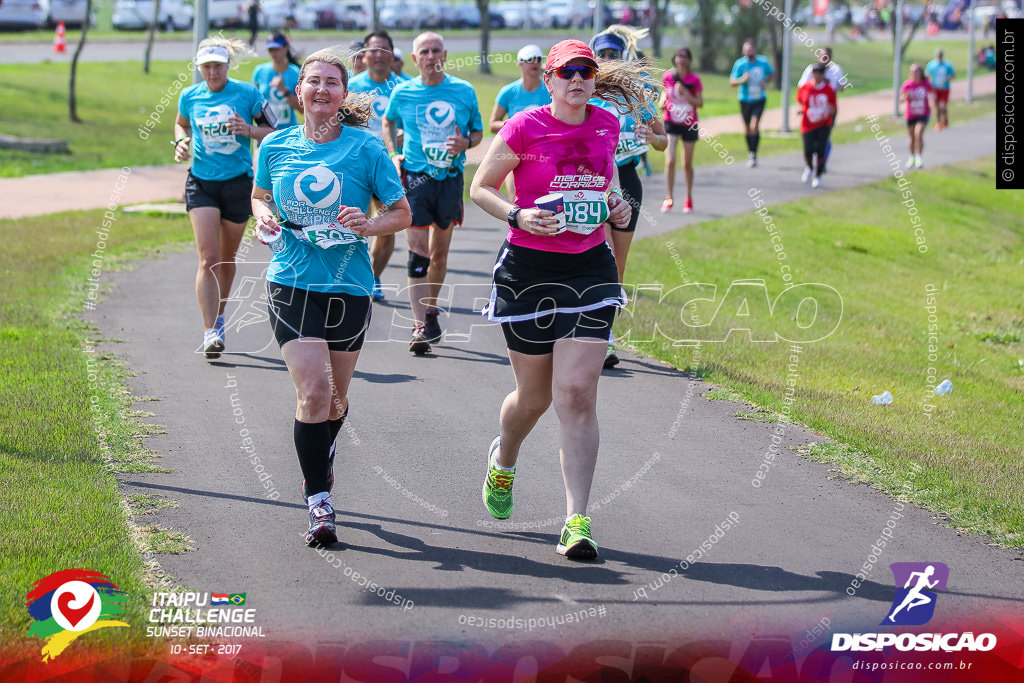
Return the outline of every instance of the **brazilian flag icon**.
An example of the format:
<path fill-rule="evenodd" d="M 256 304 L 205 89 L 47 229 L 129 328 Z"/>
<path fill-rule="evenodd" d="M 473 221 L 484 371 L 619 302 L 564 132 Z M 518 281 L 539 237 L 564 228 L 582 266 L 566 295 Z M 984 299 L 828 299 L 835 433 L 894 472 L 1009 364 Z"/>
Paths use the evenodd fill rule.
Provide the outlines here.
<path fill-rule="evenodd" d="M 245 605 L 247 593 L 242 593 L 240 594 L 230 594 L 228 599 L 231 604 L 238 606 Z"/>

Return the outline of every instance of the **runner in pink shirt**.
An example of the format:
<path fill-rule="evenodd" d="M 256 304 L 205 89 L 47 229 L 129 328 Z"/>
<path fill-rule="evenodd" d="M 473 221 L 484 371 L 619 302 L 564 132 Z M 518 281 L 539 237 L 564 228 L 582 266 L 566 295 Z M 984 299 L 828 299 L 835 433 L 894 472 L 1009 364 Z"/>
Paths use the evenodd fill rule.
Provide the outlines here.
<path fill-rule="evenodd" d="M 679 141 L 683 142 L 683 167 L 686 185 L 686 197 L 683 208 L 684 214 L 693 211 L 692 190 L 694 177 L 693 158 L 695 146 L 699 138 L 698 116 L 697 109 L 703 105 L 702 84 L 700 79 L 691 69 L 692 54 L 689 48 L 683 47 L 676 51 L 673 61 L 675 69 L 667 71 L 663 78 L 664 95 L 662 99 L 665 127 L 668 137 L 665 171 L 667 195 L 661 207 L 662 212 L 669 212 L 674 204 L 674 189 L 677 149 Z"/>
<path fill-rule="evenodd" d="M 510 229 L 496 261 L 491 298 L 484 311 L 491 320 L 501 322 L 517 387 L 504 399 L 500 412 L 500 434 L 491 443 L 482 495 L 490 515 L 503 520 L 512 514 L 512 484 L 521 443 L 553 402 L 560 426 L 560 456 L 566 492 L 566 519 L 556 550 L 572 560 L 596 559 L 599 549 L 590 532 L 590 518 L 585 516 L 598 453 L 597 385 L 604 361 L 606 346 L 617 309 L 625 304 L 612 252 L 605 240 L 604 223 L 627 226 L 632 208 L 613 187 L 616 169 L 614 159 L 620 128 L 616 115 L 587 103 L 591 97 L 611 98 L 639 120 L 650 80 L 640 62 L 610 61 L 599 67 L 589 46 L 578 40 L 565 40 L 550 48 L 543 78 L 552 98 L 551 105 L 515 114 L 498 133 L 472 182 L 471 197 L 486 213 L 509 223 Z M 499 189 L 509 173 L 513 173 L 516 195 L 512 204 Z M 564 208 L 559 213 L 535 207 L 539 199 Z"/>
<path fill-rule="evenodd" d="M 924 131 L 927 126 L 930 116 L 929 94 L 933 89 L 929 80 L 925 77 L 923 69 L 919 64 L 913 63 L 910 67 L 911 77 L 902 84 L 900 101 L 906 104 L 906 118 L 909 136 L 909 144 L 910 156 L 905 164 L 906 168 L 922 168 L 923 138 Z"/>

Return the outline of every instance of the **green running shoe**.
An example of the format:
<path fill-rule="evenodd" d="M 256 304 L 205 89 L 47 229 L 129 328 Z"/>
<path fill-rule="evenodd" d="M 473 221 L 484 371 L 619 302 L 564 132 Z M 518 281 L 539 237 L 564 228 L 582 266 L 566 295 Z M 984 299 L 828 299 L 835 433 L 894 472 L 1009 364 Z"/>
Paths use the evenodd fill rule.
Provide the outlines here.
<path fill-rule="evenodd" d="M 581 560 L 592 560 L 598 557 L 598 547 L 595 541 L 591 538 L 590 527 L 591 518 L 575 514 L 563 526 L 559 543 L 556 548 L 558 553 L 563 555 L 570 559 Z"/>
<path fill-rule="evenodd" d="M 488 451 L 488 468 L 482 491 L 482 499 L 490 514 L 496 519 L 506 519 L 511 515 L 513 507 L 513 494 L 512 490 L 515 471 L 502 470 L 495 465 L 494 459 L 500 443 L 500 435 L 492 441 Z"/>

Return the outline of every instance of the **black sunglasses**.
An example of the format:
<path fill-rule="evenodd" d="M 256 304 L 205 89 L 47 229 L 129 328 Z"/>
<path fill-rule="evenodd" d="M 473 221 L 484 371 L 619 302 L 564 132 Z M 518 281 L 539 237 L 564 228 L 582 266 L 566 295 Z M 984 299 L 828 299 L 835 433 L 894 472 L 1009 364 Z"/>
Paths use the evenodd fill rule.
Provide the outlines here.
<path fill-rule="evenodd" d="M 597 71 L 595 67 L 588 65 L 566 65 L 547 72 L 554 73 L 561 79 L 570 80 L 574 78 L 577 74 L 581 76 L 582 80 L 590 80 L 595 78 Z"/>
<path fill-rule="evenodd" d="M 520 60 L 521 63 L 540 63 L 542 59 L 540 56 L 536 56 L 538 57 L 533 57 L 526 59 Z"/>

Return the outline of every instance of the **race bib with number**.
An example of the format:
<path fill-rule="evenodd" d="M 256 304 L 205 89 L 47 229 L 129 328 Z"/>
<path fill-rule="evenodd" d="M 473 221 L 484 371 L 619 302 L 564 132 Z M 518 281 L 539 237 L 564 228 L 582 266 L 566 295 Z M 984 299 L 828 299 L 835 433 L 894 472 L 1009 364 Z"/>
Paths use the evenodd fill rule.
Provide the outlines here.
<path fill-rule="evenodd" d="M 825 120 L 829 115 L 829 104 L 827 95 L 820 94 L 818 95 L 812 95 L 809 99 L 807 113 L 809 121 L 816 123 Z"/>
<path fill-rule="evenodd" d="M 762 69 L 758 68 L 754 68 L 749 71 L 749 79 L 747 85 L 747 100 L 754 100 L 761 99 L 763 95 L 763 90 L 762 85 L 764 78 Z"/>
<path fill-rule="evenodd" d="M 563 191 L 565 202 L 566 230 L 588 236 L 608 220 L 609 210 L 606 198 L 603 192 L 590 190 Z"/>
<path fill-rule="evenodd" d="M 641 141 L 635 132 L 622 132 L 619 137 L 619 141 L 615 151 L 614 159 L 617 164 L 641 155 L 648 151 L 648 146 Z"/>
<path fill-rule="evenodd" d="M 669 109 L 670 115 L 672 122 L 679 124 L 683 124 L 687 122 L 693 109 L 692 105 L 688 102 L 684 101 L 682 102 L 673 104 Z"/>
<path fill-rule="evenodd" d="M 209 153 L 232 154 L 241 147 L 235 136 L 229 129 L 231 110 L 225 111 L 226 107 L 219 107 L 215 110 L 211 110 L 207 117 L 197 117 L 195 121 L 199 128 L 205 151 Z"/>
<path fill-rule="evenodd" d="M 423 145 L 423 150 L 428 164 L 440 168 L 447 168 L 451 166 L 454 156 L 448 151 L 446 142 L 425 142 Z"/>
<path fill-rule="evenodd" d="M 306 240 L 318 247 L 326 249 L 340 245 L 346 245 L 361 241 L 366 242 L 365 238 L 359 236 L 349 229 L 342 226 L 337 221 L 333 222 L 302 227 L 301 232 Z"/>

